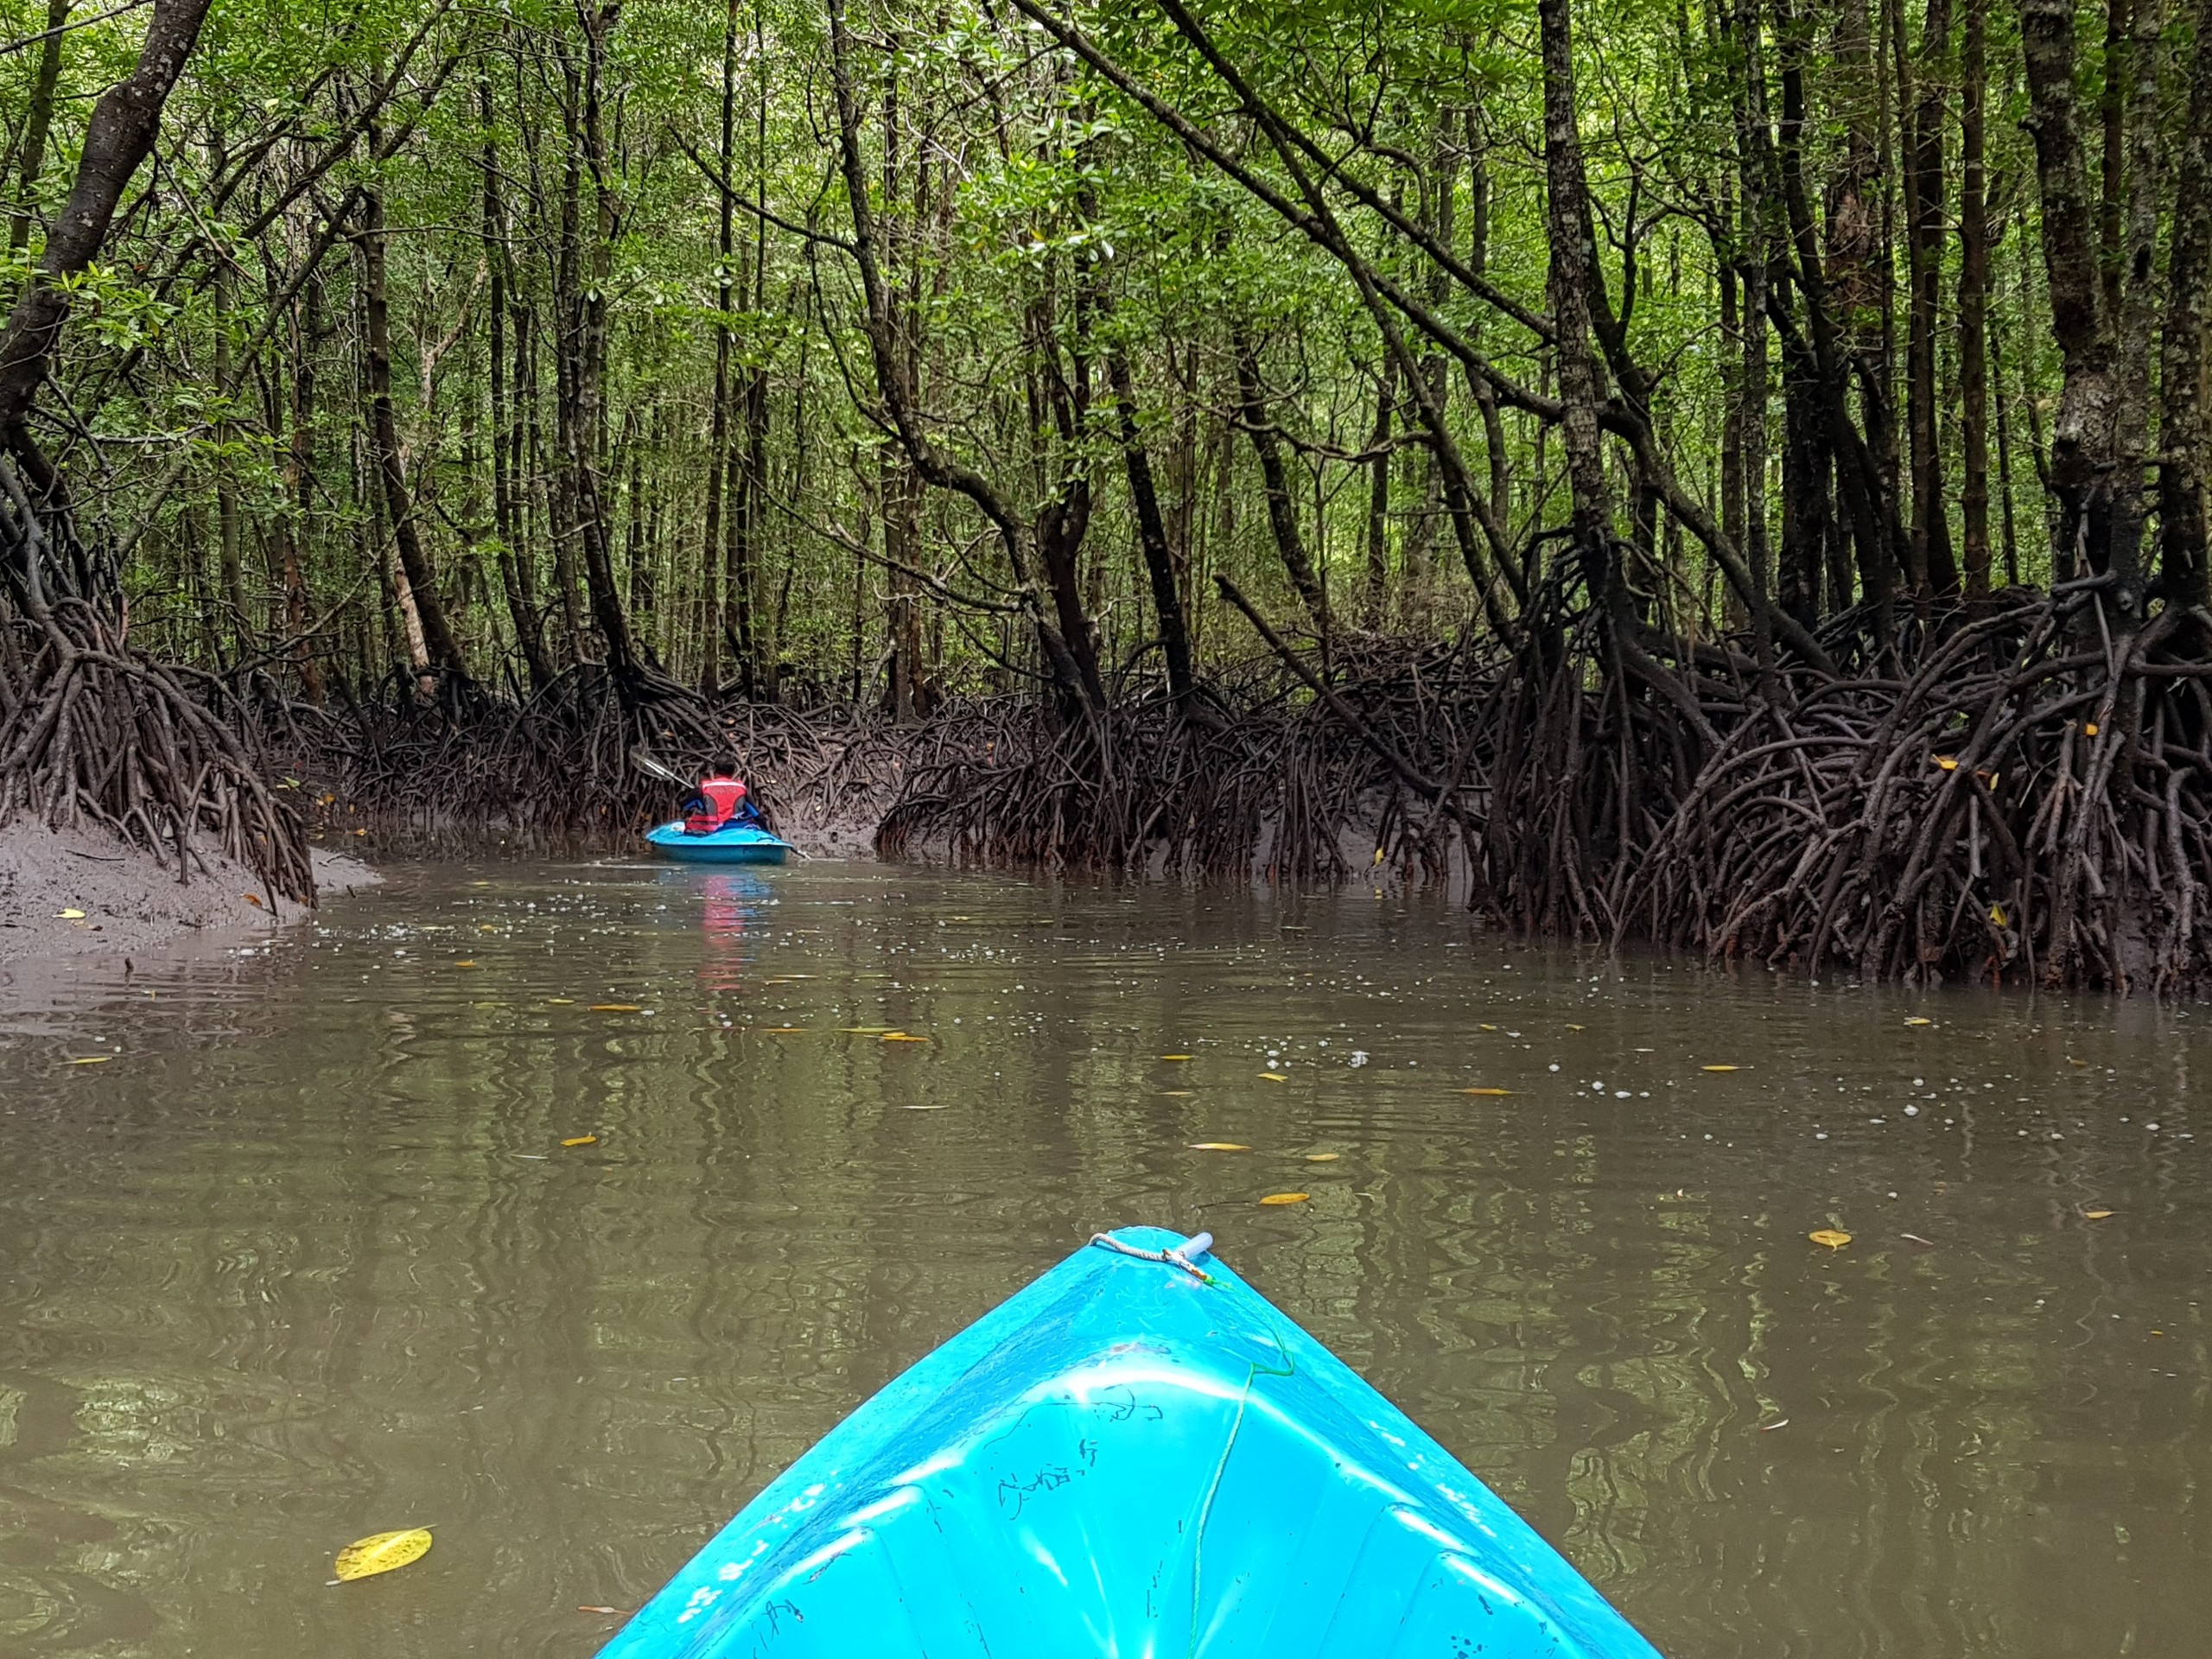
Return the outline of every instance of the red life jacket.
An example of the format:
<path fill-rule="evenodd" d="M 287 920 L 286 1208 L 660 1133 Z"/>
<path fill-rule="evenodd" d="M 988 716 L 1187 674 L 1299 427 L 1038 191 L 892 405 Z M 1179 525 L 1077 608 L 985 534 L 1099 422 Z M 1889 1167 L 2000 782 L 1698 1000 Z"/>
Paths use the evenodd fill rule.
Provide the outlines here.
<path fill-rule="evenodd" d="M 748 795 L 744 783 L 730 778 L 709 778 L 700 784 L 697 795 L 709 810 L 704 813 L 692 811 L 684 819 L 685 831 L 695 834 L 710 833 L 724 825 L 738 812 Z"/>

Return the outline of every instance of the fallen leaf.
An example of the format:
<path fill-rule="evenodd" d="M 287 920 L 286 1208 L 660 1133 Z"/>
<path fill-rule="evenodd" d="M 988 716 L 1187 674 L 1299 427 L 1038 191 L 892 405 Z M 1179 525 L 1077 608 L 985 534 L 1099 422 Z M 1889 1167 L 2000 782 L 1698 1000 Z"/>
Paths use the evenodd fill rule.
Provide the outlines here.
<path fill-rule="evenodd" d="M 1277 1206 L 1294 1205 L 1308 1201 L 1310 1194 L 1304 1192 L 1279 1192 L 1264 1196 L 1257 1201 L 1262 1205 Z"/>
<path fill-rule="evenodd" d="M 1243 1152 L 1251 1150 L 1250 1147 L 1241 1143 L 1206 1142 L 1203 1143 L 1190 1143 L 1188 1149 L 1224 1152 Z"/>
<path fill-rule="evenodd" d="M 1341 1155 L 1335 1153 L 1316 1153 L 1305 1155 L 1305 1161 L 1319 1163 L 1338 1161 Z"/>
<path fill-rule="evenodd" d="M 1185 1053 L 1173 1053 L 1158 1056 L 1159 1059 L 1165 1062 L 1185 1062 L 1192 1059 L 1194 1056 Z"/>
<path fill-rule="evenodd" d="M 1194 1097 L 1194 1091 L 1185 1090 L 1169 1090 L 1161 1092 L 1161 1097 L 1176 1098 L 1186 1098 Z"/>
<path fill-rule="evenodd" d="M 1732 1072 L 1739 1069 L 1738 1065 L 1731 1064 L 1714 1064 L 1703 1065 L 1700 1069 L 1706 1071 L 1719 1073 Z"/>
<path fill-rule="evenodd" d="M 839 1029 L 842 1034 L 860 1034 L 883 1035 L 895 1029 L 888 1027 L 847 1027 Z"/>
<path fill-rule="evenodd" d="M 792 1027 L 760 1028 L 769 1034 L 797 1034 L 803 1033 L 809 1028 Z"/>
<path fill-rule="evenodd" d="M 1833 1250 L 1839 1249 L 1852 1242 L 1852 1235 L 1829 1227 L 1811 1231 L 1808 1236 L 1809 1241 L 1827 1247 Z"/>
<path fill-rule="evenodd" d="M 98 1055 L 71 1058 L 66 1063 L 74 1065 L 83 1065 L 106 1063 L 115 1058 L 111 1055 Z"/>
<path fill-rule="evenodd" d="M 564 1147 L 573 1147 L 596 1144 L 599 1138 L 594 1133 L 563 1139 L 559 1144 Z"/>
<path fill-rule="evenodd" d="M 1261 1077 L 1279 1082 L 1288 1081 L 1287 1074 L 1269 1071 L 1264 1071 L 1255 1074 Z"/>
<path fill-rule="evenodd" d="M 246 902 L 257 907 L 264 907 L 263 899 L 257 894 L 251 893 L 241 893 L 241 898 Z"/>
<path fill-rule="evenodd" d="M 1472 1087 L 1461 1090 L 1458 1091 L 1465 1095 L 1489 1096 L 1504 1096 L 1510 1095 L 1511 1091 L 1502 1088 L 1488 1087 Z"/>
<path fill-rule="evenodd" d="M 455 962 L 454 965 L 458 968 L 469 969 L 475 968 L 478 964 L 474 959 L 462 959 Z"/>
<path fill-rule="evenodd" d="M 1905 1019 L 1904 1024 L 1910 1027 L 1918 1027 L 1932 1026 L 1934 1022 L 1929 1017 L 1912 1016 Z"/>
<path fill-rule="evenodd" d="M 912 1034 L 901 1031 L 891 1031 L 882 1034 L 880 1040 L 888 1043 L 926 1043 L 932 1040 L 925 1036 Z"/>
<path fill-rule="evenodd" d="M 1945 755 L 1937 755 L 1933 757 L 1935 764 L 1940 768 L 1948 772 L 1956 771 L 1959 763 L 1954 756 Z"/>
<path fill-rule="evenodd" d="M 334 1560 L 335 1583 L 343 1583 L 395 1570 L 421 1559 L 432 1548 L 432 1534 L 426 1527 L 385 1532 L 360 1539 L 340 1550 Z"/>
<path fill-rule="evenodd" d="M 1488 1032 L 1495 1032 L 1499 1028 L 1496 1025 L 1484 1023 L 1479 1026 L 1479 1029 Z"/>
<path fill-rule="evenodd" d="M 622 1610 L 607 1605 L 579 1605 L 576 1610 L 579 1613 L 598 1615 L 619 1616 Z"/>
<path fill-rule="evenodd" d="M 1567 1030 L 1579 1032 L 1586 1029 L 1582 1025 L 1569 1023 L 1566 1027 Z"/>
<path fill-rule="evenodd" d="M 640 1005 L 611 1003 L 606 1004 L 590 1005 L 588 1011 L 599 1012 L 639 1012 Z"/>
<path fill-rule="evenodd" d="M 2086 734 L 2093 737 L 2098 734 L 2099 729 L 2098 724 L 2093 721 L 2085 724 L 2084 730 Z"/>
<path fill-rule="evenodd" d="M 84 919 L 87 912 L 80 909 L 73 908 L 65 908 L 58 912 L 59 918 L 67 919 Z"/>
<path fill-rule="evenodd" d="M 1771 1432 L 1787 1427 L 1790 1420 L 1785 1418 L 1774 1423 L 1760 1425 L 1758 1432 L 1764 1433 Z"/>
<path fill-rule="evenodd" d="M 561 997 L 548 999 L 549 1004 L 563 1006 L 573 1005 L 575 999 Z"/>
<path fill-rule="evenodd" d="M 2109 1217 L 2116 1212 L 2107 1209 L 2098 1209 L 2082 1211 L 2085 1219 L 2100 1220 Z"/>

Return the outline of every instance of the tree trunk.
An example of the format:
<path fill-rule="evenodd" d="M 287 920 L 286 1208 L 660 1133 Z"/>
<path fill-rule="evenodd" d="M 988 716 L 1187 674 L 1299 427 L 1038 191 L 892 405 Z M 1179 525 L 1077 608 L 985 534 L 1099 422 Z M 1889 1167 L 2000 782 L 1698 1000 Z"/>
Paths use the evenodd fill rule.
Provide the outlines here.
<path fill-rule="evenodd" d="M 55 480 L 24 424 L 70 309 L 68 280 L 81 274 L 99 255 L 122 193 L 156 143 L 163 106 L 198 38 L 211 0 L 157 0 L 132 73 L 102 93 L 90 118 L 71 194 L 49 231 L 38 266 L 18 296 L 0 340 L 0 444 L 16 454 L 36 488 L 49 491 Z"/>
<path fill-rule="evenodd" d="M 19 253 L 27 246 L 34 213 L 36 188 L 42 175 L 46 145 L 49 136 L 62 55 L 65 29 L 73 0 L 48 0 L 47 30 L 25 116 L 18 178 L 18 203 L 10 215 L 9 238 L 10 253 Z"/>
<path fill-rule="evenodd" d="M 1117 348 L 1107 356 L 1108 380 L 1117 404 L 1117 421 L 1125 469 L 1136 515 L 1139 546 L 1146 567 L 1173 702 L 1185 720 L 1196 713 L 1196 683 L 1187 626 L 1173 557 L 1160 504 L 1151 462 L 1136 420 L 1133 381 L 1125 355 Z"/>
<path fill-rule="evenodd" d="M 1967 0 L 1962 75 L 1960 230 L 1961 260 L 1958 289 L 1959 365 L 1961 400 L 1962 560 L 1965 592 L 1970 601 L 1984 599 L 1990 590 L 1991 557 L 1989 527 L 1986 345 L 1988 334 L 1989 246 L 1985 145 L 1986 79 L 1986 36 L 1988 0 Z"/>
<path fill-rule="evenodd" d="M 2159 475 L 2160 583 L 2168 611 L 2209 606 L 2205 458 L 2209 434 L 2206 416 L 2207 283 L 2212 276 L 2212 0 L 2197 0 L 2193 21 L 2195 43 L 2185 131 L 2177 162 L 2176 196 L 2162 340 Z M 2201 621 L 2187 622 L 2177 652 L 2200 661 L 2212 646 Z"/>
<path fill-rule="evenodd" d="M 1330 632 L 1325 595 L 1301 537 L 1278 432 L 1274 427 L 1261 377 L 1256 348 L 1249 334 L 1239 327 L 1232 337 L 1241 417 L 1262 468 L 1263 497 L 1278 553 L 1318 632 L 1325 638 Z"/>
<path fill-rule="evenodd" d="M 1909 296 L 1908 325 L 1908 437 L 1912 480 L 1911 547 L 1915 587 L 1924 594 L 1948 594 L 1958 588 L 1945 499 L 1936 371 L 1942 272 L 1947 237 L 1944 130 L 1951 21 L 1949 0 L 1928 0 L 1921 35 L 1917 99 L 1909 109 L 1904 177 Z M 1910 73 L 1899 41 L 1900 100 L 1909 97 L 1904 78 Z"/>
<path fill-rule="evenodd" d="M 371 187 L 364 188 L 359 241 L 362 255 L 365 378 L 370 409 L 369 435 L 400 571 L 395 581 L 404 608 L 420 633 L 421 660 L 416 665 L 462 682 L 467 669 L 445 616 L 429 552 L 423 543 L 408 486 L 392 397 L 385 221 L 381 188 Z"/>

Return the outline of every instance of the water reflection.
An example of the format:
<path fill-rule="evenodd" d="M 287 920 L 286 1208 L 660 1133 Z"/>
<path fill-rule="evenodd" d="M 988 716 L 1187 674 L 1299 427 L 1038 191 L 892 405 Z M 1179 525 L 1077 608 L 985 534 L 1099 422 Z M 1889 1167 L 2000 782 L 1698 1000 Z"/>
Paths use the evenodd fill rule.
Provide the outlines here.
<path fill-rule="evenodd" d="M 1504 948 L 1449 912 L 1358 897 L 1314 903 L 809 867 L 765 872 L 578 867 L 427 873 L 261 957 L 218 957 L 113 986 L 6 1040 L 0 1060 L 0 1654 L 589 1655 L 613 1622 L 575 1608 L 634 1605 L 744 1498 L 872 1389 L 1102 1225 L 1139 1219 L 1214 1231 L 1237 1267 L 1453 1447 L 1676 1656 L 2056 1655 L 2195 1652 L 2212 1606 L 2199 1489 L 2210 1467 L 2195 1012 L 1955 995 L 1924 1000 Z M 329 1554 L 353 1536 L 420 1522 L 438 1529 L 431 1556 L 391 1578 L 326 1591 Z M 1315 1195 L 1288 1211 L 1254 1203 L 1288 1185 Z M 1833 1255 L 1804 1237 L 1829 1225 L 1855 1241 Z"/>

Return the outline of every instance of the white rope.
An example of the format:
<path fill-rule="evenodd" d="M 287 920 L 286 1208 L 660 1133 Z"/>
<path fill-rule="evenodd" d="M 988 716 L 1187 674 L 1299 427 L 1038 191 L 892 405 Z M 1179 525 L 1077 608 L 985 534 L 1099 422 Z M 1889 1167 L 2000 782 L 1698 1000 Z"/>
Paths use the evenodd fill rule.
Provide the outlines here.
<path fill-rule="evenodd" d="M 1088 1243 L 1124 1255 L 1179 1268 L 1204 1282 L 1211 1283 L 1210 1277 L 1192 1259 L 1207 1252 L 1212 1243 L 1211 1234 L 1196 1234 L 1174 1249 L 1154 1251 L 1130 1245 L 1105 1232 L 1093 1235 Z"/>

